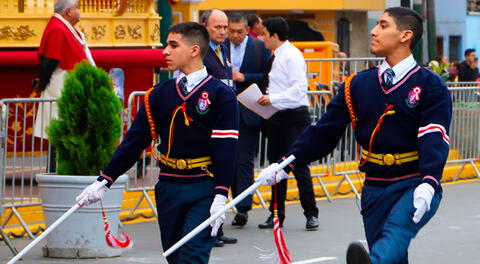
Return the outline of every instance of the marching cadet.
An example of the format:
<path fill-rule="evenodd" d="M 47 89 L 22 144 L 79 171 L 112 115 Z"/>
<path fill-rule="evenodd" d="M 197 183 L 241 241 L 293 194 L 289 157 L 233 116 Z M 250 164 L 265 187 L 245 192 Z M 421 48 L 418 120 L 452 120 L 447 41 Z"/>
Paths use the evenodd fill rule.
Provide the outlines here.
<path fill-rule="evenodd" d="M 145 100 L 125 138 L 115 152 L 96 182 L 86 188 L 77 198 L 79 205 L 87 205 L 98 201 L 116 179 L 133 165 L 143 150 L 159 137 L 161 142 L 156 148 L 160 153 L 156 154 L 160 165 L 159 180 L 155 187 L 155 196 L 163 249 L 166 250 L 210 216 L 214 214 L 226 204 L 228 190 L 232 181 L 235 151 L 237 142 L 239 117 L 237 100 L 233 92 L 222 82 L 208 75 L 202 59 L 209 47 L 209 34 L 202 25 L 192 22 L 176 24 L 170 28 L 166 47 L 164 51 L 168 68 L 171 72 L 179 69 L 180 73 L 176 79 L 171 79 L 157 85 L 146 93 Z M 210 253 L 218 229 L 225 219 L 224 214 L 208 227 L 167 258 L 169 263 L 208 263 Z M 98 190 L 102 180 L 108 180 L 107 186 Z"/>
<path fill-rule="evenodd" d="M 286 178 L 288 173 L 297 165 L 303 165 L 324 157 L 333 150 L 350 122 L 355 130 L 355 137 L 361 148 L 360 170 L 365 173 L 365 178 L 361 202 L 361 212 L 370 253 L 368 254 L 361 244 L 357 242 L 350 244 L 346 256 L 348 264 L 361 264 L 408 263 L 408 247 L 410 242 L 424 225 L 432 218 L 439 206 L 442 195 L 440 181 L 449 151 L 449 138 L 448 134 L 452 111 L 450 94 L 441 78 L 429 70 L 418 66 L 410 52 L 421 38 L 423 30 L 421 17 L 411 9 L 400 7 L 393 7 L 385 10 L 371 31 L 372 41 L 370 47 L 371 53 L 380 56 L 385 56 L 383 63 L 378 67 L 350 76 L 330 104 L 327 111 L 317 123 L 308 127 L 294 144 L 287 155 L 295 154 L 296 160 L 276 177 L 274 171 L 278 164 L 274 163 L 261 172 L 259 179 L 263 184 L 269 185 Z"/>

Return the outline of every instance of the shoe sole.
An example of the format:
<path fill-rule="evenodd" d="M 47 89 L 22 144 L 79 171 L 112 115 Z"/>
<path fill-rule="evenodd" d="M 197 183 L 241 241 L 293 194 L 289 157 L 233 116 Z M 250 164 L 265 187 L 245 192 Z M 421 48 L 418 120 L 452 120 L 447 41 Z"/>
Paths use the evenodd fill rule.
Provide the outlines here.
<path fill-rule="evenodd" d="M 363 246 L 359 243 L 354 243 L 350 244 L 347 251 L 346 262 L 348 264 L 371 264 L 371 262 L 368 254 Z"/>

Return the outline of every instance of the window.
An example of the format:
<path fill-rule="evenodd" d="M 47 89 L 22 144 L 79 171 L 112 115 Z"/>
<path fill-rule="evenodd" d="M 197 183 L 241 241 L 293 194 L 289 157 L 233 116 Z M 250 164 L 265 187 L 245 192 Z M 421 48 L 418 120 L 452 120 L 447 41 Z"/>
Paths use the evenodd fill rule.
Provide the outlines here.
<path fill-rule="evenodd" d="M 461 36 L 449 36 L 449 60 L 453 62 L 454 61 L 459 61 L 463 58 L 460 57 L 460 52 L 461 46 L 460 48 L 461 40 Z"/>

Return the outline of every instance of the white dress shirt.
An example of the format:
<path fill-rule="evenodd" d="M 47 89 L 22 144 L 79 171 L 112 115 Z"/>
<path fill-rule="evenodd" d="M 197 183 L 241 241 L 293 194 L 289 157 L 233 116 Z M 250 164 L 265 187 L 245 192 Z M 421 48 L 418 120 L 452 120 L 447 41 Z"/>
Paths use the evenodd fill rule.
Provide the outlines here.
<path fill-rule="evenodd" d="M 177 76 L 176 80 L 177 84 L 185 75 L 187 79 L 187 91 L 190 92 L 202 81 L 209 75 L 205 66 L 203 66 L 203 68 L 188 75 L 186 75 L 182 72 L 179 72 L 178 76 Z"/>
<path fill-rule="evenodd" d="M 394 71 L 395 75 L 393 79 L 393 85 L 394 85 L 400 81 L 410 70 L 414 68 L 417 64 L 413 56 L 414 55 L 409 56 L 398 63 L 393 67 L 392 67 L 388 64 L 386 60 L 384 60 L 380 66 L 380 76 L 382 76 L 386 69 L 390 68 Z"/>
<path fill-rule="evenodd" d="M 239 72 L 240 70 L 241 65 L 242 65 L 245 52 L 248 39 L 247 35 L 244 40 L 238 45 L 233 44 L 230 40 L 230 45 L 232 68 L 233 72 Z"/>
<path fill-rule="evenodd" d="M 287 41 L 274 51 L 275 58 L 273 62 L 271 70 L 269 73 L 269 85 L 267 89 L 271 104 L 280 110 L 291 109 L 309 105 L 307 96 L 308 84 L 306 72 L 306 65 L 305 60 L 301 52 L 288 41 Z"/>

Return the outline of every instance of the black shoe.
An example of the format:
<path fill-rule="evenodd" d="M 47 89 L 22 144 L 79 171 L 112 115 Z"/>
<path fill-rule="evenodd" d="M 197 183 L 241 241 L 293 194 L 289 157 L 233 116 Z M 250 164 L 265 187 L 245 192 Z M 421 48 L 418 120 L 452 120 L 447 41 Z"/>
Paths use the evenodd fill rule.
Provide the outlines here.
<path fill-rule="evenodd" d="M 307 230 L 314 230 L 318 229 L 319 225 L 318 218 L 316 216 L 312 216 L 307 218 L 306 227 Z"/>
<path fill-rule="evenodd" d="M 257 226 L 261 229 L 273 229 L 273 216 L 269 216 L 265 222 Z M 283 227 L 283 224 L 284 218 L 280 218 L 280 227 Z"/>
<path fill-rule="evenodd" d="M 220 235 L 222 236 L 217 236 L 217 240 L 219 240 L 226 244 L 236 244 L 238 241 L 238 239 L 233 237 L 229 237 L 224 235 Z"/>
<path fill-rule="evenodd" d="M 225 243 L 222 241 L 216 238 L 215 237 L 214 247 L 223 247 Z"/>
<path fill-rule="evenodd" d="M 347 252 L 346 259 L 347 264 L 372 264 L 372 263 L 369 256 L 367 252 L 361 243 L 357 242 L 354 242 L 349 245 Z"/>
<path fill-rule="evenodd" d="M 232 226 L 237 226 L 241 227 L 245 226 L 248 220 L 248 215 L 249 214 L 245 213 L 238 212 L 235 216 L 233 221 L 232 222 Z"/>

